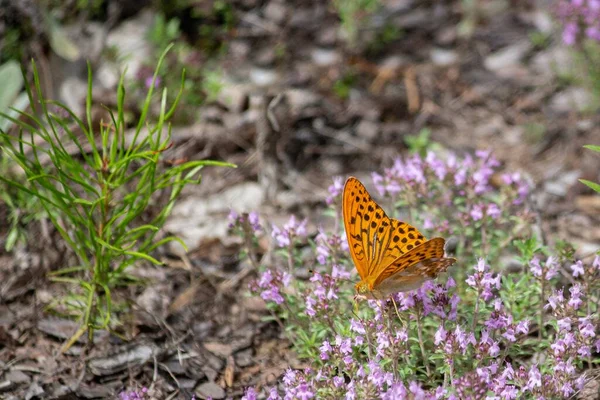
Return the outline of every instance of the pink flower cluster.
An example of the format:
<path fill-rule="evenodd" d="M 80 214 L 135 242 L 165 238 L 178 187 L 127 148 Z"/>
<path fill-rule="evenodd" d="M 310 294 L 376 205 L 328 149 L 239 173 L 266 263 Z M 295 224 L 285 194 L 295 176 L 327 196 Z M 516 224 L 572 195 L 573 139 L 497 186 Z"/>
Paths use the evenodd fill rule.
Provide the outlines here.
<path fill-rule="evenodd" d="M 251 292 L 260 294 L 261 298 L 267 303 L 272 302 L 278 305 L 284 303 L 284 298 L 281 293 L 284 287 L 289 286 L 292 278 L 292 276 L 285 272 L 268 269 L 261 274 L 259 278 L 250 284 L 250 288 Z"/>
<path fill-rule="evenodd" d="M 476 151 L 476 158 L 466 155 L 462 160 L 451 152 L 445 160 L 440 159 L 435 153 L 429 152 L 424 159 L 417 155 L 410 156 L 404 159 L 400 158 L 396 159 L 392 167 L 384 170 L 384 174 L 372 173 L 373 181 L 377 190 L 381 196 L 387 195 L 396 196 L 408 188 L 418 188 L 418 194 L 427 197 L 434 197 L 440 192 L 428 190 L 433 182 L 444 182 L 449 185 L 443 189 L 455 187 L 461 190 L 466 186 L 471 186 L 476 194 L 482 194 L 491 190 L 490 179 L 499 165 L 498 161 L 492 156 L 490 151 Z"/>
<path fill-rule="evenodd" d="M 562 38 L 564 43 L 568 45 L 574 45 L 585 37 L 596 41 L 600 41 L 600 0 L 559 0 L 556 9 L 556 14 L 559 20 L 563 25 L 563 33 Z"/>
<path fill-rule="evenodd" d="M 275 225 L 272 226 L 272 236 L 276 241 L 277 246 L 282 248 L 286 248 L 293 244 L 295 239 L 300 238 L 298 239 L 306 238 L 307 234 L 306 228 L 307 220 L 305 219 L 299 222 L 296 220 L 295 216 L 292 215 L 287 223 L 281 228 Z"/>
<path fill-rule="evenodd" d="M 595 352 L 600 352 L 600 341 L 597 337 L 598 315 L 580 314 L 586 300 L 580 284 L 573 285 L 569 290 L 570 295 L 567 299 L 559 289 L 549 296 L 546 309 L 557 322 L 556 334 L 546 354 L 544 364 L 533 362 L 526 365 L 520 360 L 511 359 L 509 349 L 530 335 L 530 321 L 526 319 L 516 321 L 499 294 L 503 288 L 500 276 L 491 272 L 484 260 L 480 260 L 466 279 L 466 283 L 482 302 L 479 317 L 472 312 L 474 321 L 465 320 L 457 314 L 460 300 L 454 291 L 456 284 L 450 277 L 445 284 L 426 282 L 419 290 L 395 295 L 398 311 L 413 320 L 402 328 L 394 322 L 391 302 L 368 301 L 373 313 L 369 319 L 349 318 L 349 331 L 321 341 L 318 351 L 320 363 L 301 371 L 287 370 L 279 388 L 267 391 L 269 399 L 315 399 L 320 397 L 347 399 L 378 398 L 387 399 L 406 398 L 459 400 L 464 399 L 480 399 L 562 398 L 571 396 L 584 385 L 585 378 L 577 367 L 578 360 L 589 358 Z M 401 379 L 397 369 L 417 354 L 414 342 L 408 339 L 416 337 L 415 315 L 429 319 L 430 325 L 437 324 L 438 328 L 425 338 L 426 345 L 449 369 L 450 385 L 424 387 L 418 381 Z M 306 310 L 314 321 L 331 317 L 330 310 L 338 298 L 336 293 L 338 281 L 348 279 L 347 272 L 335 265 L 332 275 L 316 274 L 311 278 L 311 290 L 307 291 Z M 555 268 L 556 260 L 551 258 L 543 263 L 537 259 L 532 262 L 532 276 L 535 271 L 540 279 L 549 279 Z M 250 400 L 258 398 L 256 391 L 250 387 L 243 398 Z M 600 258 L 596 258 L 590 269 L 600 265 Z"/>
<path fill-rule="evenodd" d="M 244 213 L 240 214 L 234 210 L 231 210 L 228 216 L 229 224 L 228 226 L 229 230 L 242 229 L 247 222 L 248 224 L 255 235 L 261 233 L 263 229 L 259 221 L 259 217 L 258 213 L 254 211 L 249 213 Z"/>
<path fill-rule="evenodd" d="M 315 239 L 316 245 L 317 262 L 321 265 L 327 265 L 329 261 L 335 263 L 335 261 L 348 253 L 348 243 L 346 239 L 337 234 L 328 235 L 321 229 Z"/>
<path fill-rule="evenodd" d="M 327 274 L 321 274 L 316 271 L 309 281 L 314 285 L 305 293 L 305 313 L 311 317 L 317 316 L 324 318 L 330 318 L 332 310 L 336 310 L 335 304 L 338 297 L 339 286 L 350 278 L 350 273 L 337 265 L 333 265 L 331 275 Z"/>
<path fill-rule="evenodd" d="M 144 387 L 138 390 L 124 391 L 119 394 L 119 399 L 122 400 L 145 400 L 150 398 L 150 394 L 148 392 L 148 388 Z"/>
<path fill-rule="evenodd" d="M 502 196 L 498 196 L 491 178 L 498 173 L 499 163 L 488 150 L 479 150 L 472 156 L 468 154 L 461 158 L 451 152 L 443 159 L 431 151 L 424 158 L 418 155 L 395 159 L 392 167 L 384 169 L 383 173 L 372 173 L 373 184 L 379 196 L 387 196 L 395 200 L 404 200 L 407 208 L 413 209 L 422 220 L 424 229 L 444 233 L 453 233 L 456 228 L 472 225 L 481 225 L 491 223 L 498 225 L 506 224 L 510 216 L 515 215 L 511 207 L 523 205 L 530 191 L 530 184 L 518 173 L 504 174 L 500 175 L 502 184 Z M 343 188 L 342 178 L 336 177 L 329 189 L 328 204 L 338 204 Z"/>

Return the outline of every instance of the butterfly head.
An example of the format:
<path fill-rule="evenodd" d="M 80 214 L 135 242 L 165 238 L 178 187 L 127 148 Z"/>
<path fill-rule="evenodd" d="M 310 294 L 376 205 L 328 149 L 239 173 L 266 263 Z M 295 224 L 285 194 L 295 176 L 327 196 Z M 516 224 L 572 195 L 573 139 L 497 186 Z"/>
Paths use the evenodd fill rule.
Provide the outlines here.
<path fill-rule="evenodd" d="M 369 298 L 372 290 L 373 290 L 373 286 L 368 281 L 362 280 L 355 285 L 356 295 L 360 298 Z"/>

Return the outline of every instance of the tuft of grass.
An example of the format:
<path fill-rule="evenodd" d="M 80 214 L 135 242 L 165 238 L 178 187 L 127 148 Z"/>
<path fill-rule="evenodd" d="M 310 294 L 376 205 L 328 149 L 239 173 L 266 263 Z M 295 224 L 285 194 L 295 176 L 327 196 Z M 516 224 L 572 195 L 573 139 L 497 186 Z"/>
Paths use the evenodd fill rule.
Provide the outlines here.
<path fill-rule="evenodd" d="M 88 66 L 88 88 L 85 119 L 81 118 L 62 103 L 45 99 L 41 90 L 36 64 L 32 62 L 34 81 L 33 87 L 27 84 L 26 88 L 32 112 L 19 111 L 18 119 L 5 113 L 0 114 L 18 127 L 18 136 L 0 130 L 0 141 L 3 154 L 22 169 L 26 182 L 0 175 L 0 180 L 37 201 L 78 260 L 78 264 L 67 266 L 51 273 L 52 280 L 70 285 L 73 291 L 50 306 L 56 311 L 79 320 L 80 328 L 63 347 L 64 352 L 84 333 L 92 334 L 95 329 L 110 329 L 113 312 L 112 292 L 116 287 L 136 282 L 126 271 L 136 263 L 162 264 L 151 254 L 160 246 L 172 241 L 183 242 L 175 236 L 160 237 L 160 231 L 185 185 L 201 183 L 200 171 L 206 166 L 236 167 L 226 162 L 205 160 L 189 161 L 175 166 L 163 162 L 163 153 L 172 146 L 170 120 L 182 95 L 185 72 L 181 74 L 181 86 L 172 104 L 167 107 L 167 88 L 160 93 L 160 111 L 156 121 L 148 119 L 154 85 L 150 85 L 138 121 L 132 133 L 126 129 L 125 106 L 126 89 L 122 77 L 118 85 L 116 109 L 107 109 L 110 119 L 99 123 L 92 121 L 92 71 Z M 153 77 L 154 81 L 170 47 L 166 48 L 159 60 Z"/>

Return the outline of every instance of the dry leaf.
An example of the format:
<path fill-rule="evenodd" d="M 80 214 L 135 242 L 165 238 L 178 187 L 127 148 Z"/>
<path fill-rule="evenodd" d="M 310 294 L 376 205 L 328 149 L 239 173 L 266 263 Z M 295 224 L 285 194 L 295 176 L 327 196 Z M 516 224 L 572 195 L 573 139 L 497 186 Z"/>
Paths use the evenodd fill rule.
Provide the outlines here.
<path fill-rule="evenodd" d="M 193 300 L 199 287 L 199 284 L 193 284 L 179 295 L 175 299 L 169 306 L 169 313 L 172 314 L 178 312 L 185 307 L 192 303 Z"/>
<path fill-rule="evenodd" d="M 227 387 L 232 387 L 233 385 L 235 370 L 235 362 L 233 356 L 229 356 L 227 359 L 227 364 L 225 369 L 224 374 L 225 383 Z"/>

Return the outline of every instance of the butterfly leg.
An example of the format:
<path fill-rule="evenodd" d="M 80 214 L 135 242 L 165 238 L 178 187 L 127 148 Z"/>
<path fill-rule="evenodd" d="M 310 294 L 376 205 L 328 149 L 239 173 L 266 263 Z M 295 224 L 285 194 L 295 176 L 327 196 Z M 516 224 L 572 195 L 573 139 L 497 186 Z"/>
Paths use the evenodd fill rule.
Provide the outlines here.
<path fill-rule="evenodd" d="M 397 315 L 402 327 L 406 327 L 406 324 L 404 320 L 401 316 L 398 309 L 397 305 L 394 298 L 394 295 L 389 296 L 391 297 L 392 303 L 393 303 L 396 314 Z"/>
<path fill-rule="evenodd" d="M 358 315 L 359 310 L 358 301 L 358 295 L 355 295 L 353 298 L 353 307 L 354 313 L 357 317 Z"/>

